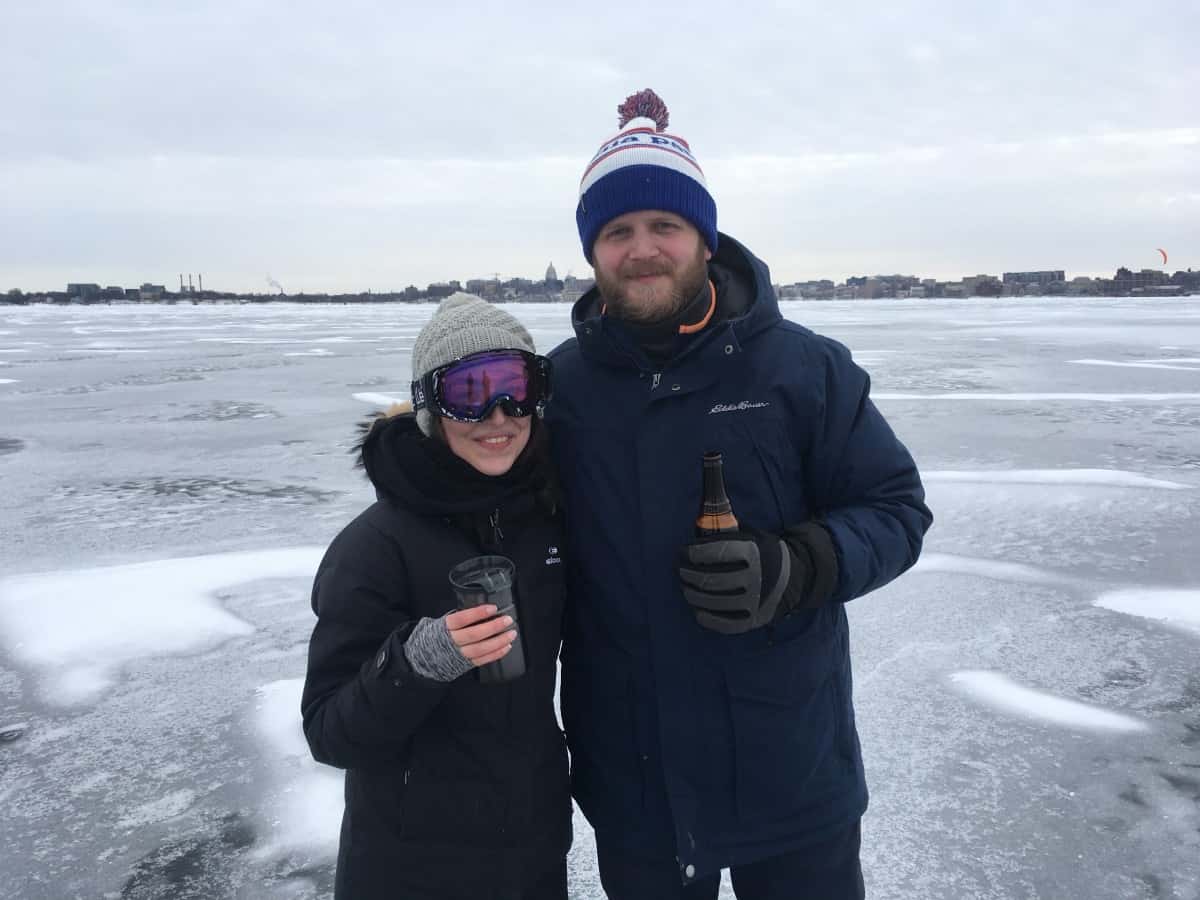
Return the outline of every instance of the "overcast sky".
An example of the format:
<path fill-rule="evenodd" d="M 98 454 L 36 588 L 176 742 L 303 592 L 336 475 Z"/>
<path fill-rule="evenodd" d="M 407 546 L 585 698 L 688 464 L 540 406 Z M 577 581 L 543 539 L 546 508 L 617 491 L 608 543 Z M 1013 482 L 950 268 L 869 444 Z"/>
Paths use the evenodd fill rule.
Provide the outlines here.
<path fill-rule="evenodd" d="M 63 289 L 68 281 L 178 286 L 178 273 L 203 273 L 207 289 L 266 290 L 268 273 L 290 292 L 398 289 L 449 278 L 540 276 L 552 260 L 560 274 L 588 275 L 573 218 L 582 166 L 616 127 L 615 107 L 629 92 L 652 86 L 671 108 L 671 130 L 690 141 L 717 201 L 719 226 L 768 262 L 776 282 L 894 272 L 940 278 L 1016 269 L 1064 268 L 1070 276 L 1159 266 L 1158 246 L 1168 249 L 1171 268 L 1200 268 L 1200 4 L 1193 0 L 1007 0 L 1001 3 L 828 0 L 818 3 L 674 3 L 493 3 L 370 4 L 351 2 L 19 1 L 6 5 L 0 37 L 0 288 Z"/>

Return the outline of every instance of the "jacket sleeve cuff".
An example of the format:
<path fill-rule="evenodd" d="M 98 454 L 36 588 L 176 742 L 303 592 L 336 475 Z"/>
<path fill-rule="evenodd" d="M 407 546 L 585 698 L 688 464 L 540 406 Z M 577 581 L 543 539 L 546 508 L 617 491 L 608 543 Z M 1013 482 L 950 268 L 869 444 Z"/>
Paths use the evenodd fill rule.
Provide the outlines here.
<path fill-rule="evenodd" d="M 435 705 L 450 685 L 423 676 L 413 669 L 404 651 L 405 644 L 418 622 L 414 621 L 405 623 L 390 634 L 371 658 L 364 662 L 361 672 L 364 684 L 369 685 L 369 690 L 379 698 L 397 689 L 414 689 L 428 693 L 430 701 Z"/>
<path fill-rule="evenodd" d="M 839 568 L 837 555 L 830 531 L 814 520 L 785 529 L 782 539 L 791 551 L 798 556 L 802 565 L 794 568 L 794 577 L 801 577 L 800 572 L 807 572 L 798 601 L 793 608 L 817 608 L 829 602 L 833 596 L 838 582 Z"/>

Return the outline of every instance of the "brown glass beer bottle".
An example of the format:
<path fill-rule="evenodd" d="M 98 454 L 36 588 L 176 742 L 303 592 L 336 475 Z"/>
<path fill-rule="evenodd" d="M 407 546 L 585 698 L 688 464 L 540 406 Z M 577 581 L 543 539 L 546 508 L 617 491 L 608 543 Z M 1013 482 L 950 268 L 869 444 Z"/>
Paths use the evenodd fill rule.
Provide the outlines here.
<path fill-rule="evenodd" d="M 740 528 L 738 522 L 732 511 L 731 504 L 725 489 L 723 474 L 723 458 L 720 452 L 710 451 L 703 454 L 703 496 L 701 512 L 696 521 L 697 534 L 701 537 L 736 531 Z"/>

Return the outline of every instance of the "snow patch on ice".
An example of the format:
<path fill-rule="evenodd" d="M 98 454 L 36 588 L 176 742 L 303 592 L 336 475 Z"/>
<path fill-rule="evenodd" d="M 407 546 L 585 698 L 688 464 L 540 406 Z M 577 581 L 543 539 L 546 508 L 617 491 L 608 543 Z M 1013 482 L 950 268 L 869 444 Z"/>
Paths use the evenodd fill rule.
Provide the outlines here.
<path fill-rule="evenodd" d="M 924 553 L 910 571 L 927 574 L 940 573 L 970 575 L 1000 581 L 1052 586 L 1077 584 L 1075 580 L 1053 572 L 1022 564 L 939 553 Z"/>
<path fill-rule="evenodd" d="M 1095 601 L 1095 605 L 1118 612 L 1162 622 L 1196 634 L 1200 634 L 1200 590 L 1181 590 L 1138 588 L 1132 588 L 1102 593 Z"/>
<path fill-rule="evenodd" d="M 64 352 L 71 353 L 92 355 L 97 354 L 119 354 L 123 353 L 142 354 L 151 352 L 147 349 L 94 347 L 89 346 L 85 348 L 74 348 L 65 350 Z"/>
<path fill-rule="evenodd" d="M 193 805 L 197 796 L 194 790 L 180 789 L 155 800 L 141 805 L 116 822 L 116 827 L 124 829 L 131 829 L 157 823 L 179 816 Z"/>
<path fill-rule="evenodd" d="M 1131 368 L 1160 369 L 1190 371 L 1200 371 L 1195 365 L 1181 365 L 1165 361 L 1159 362 L 1150 360 L 1142 361 L 1120 361 L 1097 359 L 1076 359 L 1067 361 L 1072 364 L 1081 365 Z M 1182 360 L 1186 362 L 1193 362 L 1200 363 L 1200 360 Z"/>
<path fill-rule="evenodd" d="M 0 384 L 9 384 L 18 383 L 18 380 L 12 379 L 0 379 Z"/>
<path fill-rule="evenodd" d="M 1131 403 L 1144 402 L 1200 402 L 1200 393 L 1097 393 L 1077 392 L 1073 393 L 1051 392 L 1007 393 L 961 391 L 963 392 L 943 393 L 874 392 L 870 395 L 876 400 L 905 401 L 984 401 L 1007 402 L 1042 401 L 1068 401 L 1114 403 L 1127 402 Z"/>
<path fill-rule="evenodd" d="M 966 482 L 1058 485 L 1100 485 L 1104 486 L 1150 488 L 1169 490 L 1190 490 L 1192 486 L 1176 482 L 1151 478 L 1127 471 L 1100 469 L 1030 469 L 1026 470 L 988 470 L 970 471 L 944 470 L 922 471 L 921 476 L 925 482 Z"/>
<path fill-rule="evenodd" d="M 320 849 L 332 854 L 336 850 L 344 804 L 343 777 L 340 771 L 318 764 L 312 759 L 304 737 L 299 713 L 303 679 L 295 678 L 268 683 L 258 688 L 257 729 L 269 757 L 277 762 L 272 769 L 283 774 L 284 786 L 269 808 L 269 835 L 255 852 L 261 857 L 271 857 L 290 850 Z"/>
<path fill-rule="evenodd" d="M 300 547 L 276 550 L 237 552 L 90 569 L 0 578 L 0 642 L 16 660 L 41 670 L 46 679 L 45 692 L 51 702 L 71 704 L 93 699 L 113 681 L 115 669 L 136 659 L 196 652 L 254 631 L 252 626 L 221 608 L 214 598 L 216 593 L 259 578 L 313 577 L 324 548 Z"/>
<path fill-rule="evenodd" d="M 385 409 L 395 404 L 407 402 L 408 398 L 402 395 L 398 396 L 393 396 L 380 393 L 370 392 L 362 392 L 351 395 L 354 399 L 380 408 Z"/>
<path fill-rule="evenodd" d="M 1140 732 L 1148 730 L 1148 726 L 1137 719 L 1099 707 L 1068 699 L 1024 686 L 999 673 L 979 670 L 970 670 L 951 674 L 950 679 L 960 690 L 974 699 L 1004 712 L 1065 727 L 1118 732 Z"/>

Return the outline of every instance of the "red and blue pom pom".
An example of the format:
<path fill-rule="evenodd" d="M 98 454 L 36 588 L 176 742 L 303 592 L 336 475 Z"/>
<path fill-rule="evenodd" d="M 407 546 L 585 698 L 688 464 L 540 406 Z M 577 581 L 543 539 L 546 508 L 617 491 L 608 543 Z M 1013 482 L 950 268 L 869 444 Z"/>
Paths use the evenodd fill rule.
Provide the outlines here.
<path fill-rule="evenodd" d="M 669 122 L 669 112 L 663 100 L 652 89 L 645 89 L 627 97 L 623 103 L 618 106 L 619 122 L 618 128 L 622 129 L 631 121 L 636 118 L 649 118 L 655 122 L 657 133 L 665 131 Z"/>

